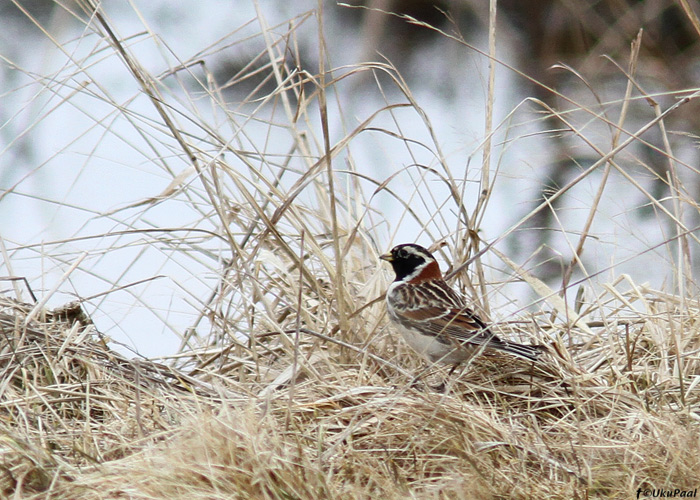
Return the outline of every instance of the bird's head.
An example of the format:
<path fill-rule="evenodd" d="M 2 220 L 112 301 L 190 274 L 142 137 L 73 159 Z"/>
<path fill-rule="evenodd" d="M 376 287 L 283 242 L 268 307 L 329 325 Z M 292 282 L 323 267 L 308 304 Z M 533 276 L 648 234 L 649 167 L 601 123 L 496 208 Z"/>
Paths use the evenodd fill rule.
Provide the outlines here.
<path fill-rule="evenodd" d="M 396 275 L 396 281 L 402 281 L 415 283 L 428 280 L 442 278 L 438 263 L 430 252 L 422 246 L 414 244 L 402 244 L 394 247 L 387 253 L 380 256 L 380 259 L 387 261 L 391 264 Z"/>

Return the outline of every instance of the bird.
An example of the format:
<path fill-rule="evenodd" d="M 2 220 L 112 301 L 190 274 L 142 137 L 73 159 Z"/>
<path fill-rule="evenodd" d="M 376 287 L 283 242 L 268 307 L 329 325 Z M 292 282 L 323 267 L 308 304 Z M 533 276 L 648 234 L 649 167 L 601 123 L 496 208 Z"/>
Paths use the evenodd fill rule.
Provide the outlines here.
<path fill-rule="evenodd" d="M 446 283 L 436 260 L 430 252 L 422 246 L 408 243 L 396 246 L 379 258 L 390 263 L 396 276 L 386 291 L 386 307 L 391 322 L 412 349 L 432 363 L 452 364 L 451 374 L 458 365 L 485 349 L 501 351 L 529 361 L 536 361 L 545 349 L 544 345 L 525 345 L 501 339 L 494 334 L 489 327 L 467 304 L 464 298 Z"/>

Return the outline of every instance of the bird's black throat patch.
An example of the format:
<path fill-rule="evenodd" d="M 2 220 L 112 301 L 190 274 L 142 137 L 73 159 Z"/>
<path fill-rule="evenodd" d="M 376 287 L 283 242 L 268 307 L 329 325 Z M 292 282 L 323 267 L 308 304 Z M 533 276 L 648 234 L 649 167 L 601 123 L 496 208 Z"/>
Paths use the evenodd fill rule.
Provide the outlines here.
<path fill-rule="evenodd" d="M 396 275 L 396 281 L 399 281 L 412 274 L 418 269 L 425 267 L 428 261 L 428 258 L 420 253 L 421 252 L 408 251 L 404 248 L 398 247 L 392 251 L 392 257 L 391 264 Z"/>

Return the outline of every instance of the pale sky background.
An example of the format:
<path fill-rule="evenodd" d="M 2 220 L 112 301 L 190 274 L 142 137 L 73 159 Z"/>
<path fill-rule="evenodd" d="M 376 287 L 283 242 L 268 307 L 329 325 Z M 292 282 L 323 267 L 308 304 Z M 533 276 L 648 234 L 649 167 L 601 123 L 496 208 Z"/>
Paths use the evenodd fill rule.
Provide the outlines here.
<path fill-rule="evenodd" d="M 184 259 L 163 247 L 142 244 L 142 234 L 133 237 L 99 236 L 138 227 L 168 228 L 187 226 L 199 216 L 190 203 L 170 199 L 144 213 L 142 207 L 108 213 L 162 193 L 172 179 L 154 161 L 148 140 L 165 140 L 154 132 L 152 139 L 138 135 L 136 122 L 157 130 L 157 116 L 120 60 L 109 50 L 94 52 L 99 40 L 64 12 L 56 10 L 51 18 L 39 19 L 63 49 L 27 24 L 5 25 L 0 50 L 5 60 L 2 70 L 0 188 L 13 190 L 0 200 L 1 234 L 11 259 L 12 269 L 2 268 L 0 275 L 26 276 L 38 296 L 55 287 L 72 264 L 82 259 L 81 265 L 49 300 L 49 307 L 107 292 L 116 284 L 134 286 L 88 301 L 85 306 L 101 333 L 145 356 L 173 354 L 181 344 L 177 334 L 190 326 L 200 311 L 194 297 L 206 297 L 218 281 L 206 256 Z M 147 70 L 157 75 L 200 53 L 211 69 L 261 46 L 245 39 L 261 30 L 253 2 L 207 1 L 197 3 L 135 0 L 107 5 L 107 15 L 121 38 L 129 38 L 129 50 Z M 412 91 L 431 122 L 452 172 L 476 181 L 481 160 L 480 145 L 483 139 L 487 60 L 457 44 L 441 39 L 417 48 L 413 57 L 417 63 L 409 80 Z M 540 166 L 551 160 L 546 136 L 537 135 L 539 124 L 531 106 L 523 102 L 516 77 L 500 66 L 497 72 L 495 125 L 516 107 L 509 129 L 519 140 L 503 143 L 507 136 L 497 133 L 492 166 L 500 172 L 481 237 L 489 242 L 517 221 L 531 203 L 542 181 L 539 177 Z M 629 215 L 630 203 L 641 200 L 620 178 L 611 177 L 595 228 L 598 239 L 585 257 L 598 270 L 635 255 L 668 237 L 653 221 L 642 229 Z M 355 166 L 375 178 L 384 179 L 415 161 L 434 165 L 434 154 L 415 146 L 413 159 L 402 142 L 379 135 L 362 134 L 351 145 Z M 384 104 L 371 81 L 338 87 L 338 98 L 343 104 L 344 117 L 331 117 L 332 133 L 339 137 L 345 123 L 356 124 Z M 325 33 L 332 67 L 358 63 L 363 51 L 357 32 L 340 18 L 328 16 Z M 375 200 L 387 221 L 377 234 L 377 245 L 386 247 L 403 242 L 433 243 L 417 224 L 398 217 L 401 212 L 386 199 Z M 671 258 L 663 248 L 628 261 L 596 278 L 604 283 L 625 272 L 636 281 L 668 286 L 670 277 L 655 263 Z M 561 214 L 563 228 L 579 228 L 597 186 L 592 178 L 573 189 Z M 270 27 L 315 7 L 316 2 L 259 2 L 260 12 Z M 430 143 L 426 126 L 411 111 L 396 112 L 404 136 Z M 299 31 L 299 43 L 308 49 L 309 61 L 318 61 L 315 21 Z M 533 295 L 522 285 L 513 285 L 507 294 L 518 302 L 507 307 L 525 307 Z M 508 63 L 513 42 L 504 31 L 498 41 L 498 56 Z M 476 201 L 475 182 L 465 190 L 470 210 Z M 394 127 L 387 113 L 372 125 Z M 394 186 L 410 186 L 411 178 L 400 176 Z M 128 117 L 115 111 L 113 102 L 128 108 Z M 202 99 L 201 114 L 210 113 L 206 99 Z M 88 55 L 81 72 L 76 71 L 76 63 Z M 478 46 L 486 50 L 486 39 L 476 37 Z M 567 242 L 561 239 L 562 252 L 569 257 Z M 208 46 L 232 46 L 209 53 Z M 441 187 L 434 185 L 437 198 L 445 195 Z M 251 123 L 249 131 L 255 138 L 256 126 Z M 447 228 L 432 227 L 436 235 Z M 11 294 L 9 282 L 2 289 Z"/>

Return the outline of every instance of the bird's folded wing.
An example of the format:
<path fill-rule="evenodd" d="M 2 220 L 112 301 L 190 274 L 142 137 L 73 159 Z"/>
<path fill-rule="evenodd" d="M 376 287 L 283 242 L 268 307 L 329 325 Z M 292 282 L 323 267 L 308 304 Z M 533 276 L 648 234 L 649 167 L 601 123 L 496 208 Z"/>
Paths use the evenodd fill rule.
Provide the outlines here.
<path fill-rule="evenodd" d="M 409 326 L 423 331 L 427 334 L 435 336 L 448 343 L 450 338 L 462 342 L 467 342 L 478 345 L 491 342 L 494 337 L 480 318 L 469 309 L 442 308 L 433 306 L 401 311 L 399 313 L 400 320 Z"/>

